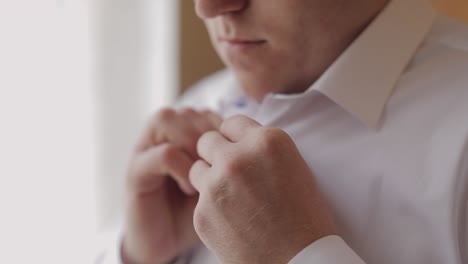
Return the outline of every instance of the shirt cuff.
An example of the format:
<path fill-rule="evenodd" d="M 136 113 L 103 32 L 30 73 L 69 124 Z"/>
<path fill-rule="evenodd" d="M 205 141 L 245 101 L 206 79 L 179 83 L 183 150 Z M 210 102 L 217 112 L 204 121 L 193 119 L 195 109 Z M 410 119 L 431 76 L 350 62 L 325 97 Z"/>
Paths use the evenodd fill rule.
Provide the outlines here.
<path fill-rule="evenodd" d="M 345 264 L 366 264 L 346 243 L 341 237 L 334 235 L 322 238 L 314 242 L 304 249 L 289 262 L 289 264 Z"/>

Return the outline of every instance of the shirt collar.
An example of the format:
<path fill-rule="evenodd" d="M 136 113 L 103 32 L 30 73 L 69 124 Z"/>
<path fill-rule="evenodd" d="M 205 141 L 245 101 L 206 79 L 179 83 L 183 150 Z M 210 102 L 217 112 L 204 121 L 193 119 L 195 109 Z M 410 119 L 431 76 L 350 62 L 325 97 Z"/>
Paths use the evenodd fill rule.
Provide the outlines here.
<path fill-rule="evenodd" d="M 315 90 L 325 95 L 370 127 L 377 129 L 385 106 L 397 82 L 432 26 L 435 16 L 435 12 L 428 0 L 393 0 L 386 7 L 368 27 L 350 46 L 305 93 Z"/>
<path fill-rule="evenodd" d="M 319 92 L 326 96 L 369 127 L 374 129 L 378 128 L 387 102 L 401 75 L 422 43 L 425 37 L 432 27 L 436 12 L 428 0 L 392 0 L 374 20 L 307 91 L 301 94 L 288 95 L 284 94 L 270 94 L 267 99 L 277 101 L 305 100 L 315 92 Z M 224 97 L 223 104 L 235 105 L 238 100 L 248 100 L 234 80 L 235 85 L 231 85 Z"/>

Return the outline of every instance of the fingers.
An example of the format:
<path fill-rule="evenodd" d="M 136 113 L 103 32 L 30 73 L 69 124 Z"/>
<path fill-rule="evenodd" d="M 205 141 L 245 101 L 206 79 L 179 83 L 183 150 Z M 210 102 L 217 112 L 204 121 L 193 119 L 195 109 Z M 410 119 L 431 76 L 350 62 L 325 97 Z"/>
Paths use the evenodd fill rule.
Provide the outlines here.
<path fill-rule="evenodd" d="M 204 132 L 218 130 L 222 120 L 218 115 L 208 110 L 200 112 L 189 108 L 176 111 L 181 117 L 174 121 L 175 125 L 170 127 L 166 133 L 168 134 L 167 138 L 169 142 L 173 142 L 189 152 L 189 154 L 195 159 L 199 158 L 197 151 L 197 142 Z"/>
<path fill-rule="evenodd" d="M 155 190 L 156 186 L 161 186 L 167 175 L 173 178 L 177 183 L 183 192 L 190 194 L 197 192 L 190 183 L 188 177 L 191 166 L 199 157 L 197 151 L 197 142 L 204 133 L 211 130 L 217 130 L 220 126 L 222 122 L 221 117 L 210 111 L 196 111 L 188 108 L 178 110 L 168 109 L 164 109 L 155 114 L 151 119 L 143 134 L 137 144 L 132 165 L 133 170 L 129 175 L 132 180 L 134 190 L 138 191 Z M 209 154 L 211 139 L 203 149 L 203 153 Z"/>
<path fill-rule="evenodd" d="M 140 152 L 144 151 L 152 146 L 166 142 L 174 143 L 188 152 L 193 158 L 197 158 L 196 145 L 199 137 L 204 133 L 211 130 L 218 130 L 222 121 L 221 117 L 213 112 L 207 110 L 203 111 L 198 111 L 188 108 L 177 110 L 167 108 L 159 111 L 152 116 L 137 143 L 135 151 Z"/>
<path fill-rule="evenodd" d="M 163 142 L 169 142 L 177 146 L 181 149 L 187 152 L 194 160 L 198 159 L 198 156 L 196 148 L 196 144 L 203 132 L 196 128 L 191 121 L 185 120 L 180 118 L 173 121 L 171 125 L 166 127 L 164 133 L 165 137 Z"/>
<path fill-rule="evenodd" d="M 211 111 L 207 110 L 208 111 L 203 111 L 202 114 L 206 115 L 206 116 L 210 121 L 213 126 L 216 130 L 220 130 L 219 129 L 223 121 L 222 117 L 215 113 Z"/>
<path fill-rule="evenodd" d="M 135 157 L 132 164 L 130 174 L 131 186 L 134 186 L 136 192 L 143 193 L 149 192 L 162 185 L 162 181 L 164 181 L 164 177 L 169 176 L 173 178 L 184 193 L 191 195 L 196 193 L 188 178 L 191 166 L 193 165 L 194 161 L 188 154 L 172 144 L 165 143 L 151 148 Z"/>
<path fill-rule="evenodd" d="M 181 109 L 177 110 L 177 114 L 182 117 L 183 118 L 181 118 L 183 122 L 188 124 L 201 133 L 205 131 L 212 130 L 213 126 L 208 118 L 202 116 L 201 113 L 190 108 L 183 108 L 185 109 Z"/>
<path fill-rule="evenodd" d="M 208 185 L 208 180 L 209 182 L 210 178 L 208 175 L 209 169 L 210 169 L 210 165 L 206 162 L 202 160 L 197 160 L 193 165 L 190 170 L 189 175 L 190 182 L 193 187 L 199 192 L 204 193 Z"/>
<path fill-rule="evenodd" d="M 241 141 L 244 137 L 249 136 L 249 133 L 262 126 L 259 123 L 252 119 L 242 115 L 237 115 L 232 117 L 231 117 L 226 120 L 221 124 L 220 131 L 224 136 L 232 142 L 237 142 Z"/>
<path fill-rule="evenodd" d="M 164 141 L 164 132 L 166 124 L 171 123 L 178 117 L 176 113 L 173 109 L 167 108 L 159 111 L 152 115 L 148 121 L 146 126 L 143 131 L 143 132 L 137 141 L 136 146 L 136 152 L 146 151 L 145 150 Z"/>
<path fill-rule="evenodd" d="M 217 131 L 209 131 L 201 136 L 197 144 L 197 150 L 200 157 L 210 164 L 213 164 L 216 157 L 221 157 L 228 147 L 229 144 L 233 144 L 229 140 L 225 138 L 222 134 Z"/>

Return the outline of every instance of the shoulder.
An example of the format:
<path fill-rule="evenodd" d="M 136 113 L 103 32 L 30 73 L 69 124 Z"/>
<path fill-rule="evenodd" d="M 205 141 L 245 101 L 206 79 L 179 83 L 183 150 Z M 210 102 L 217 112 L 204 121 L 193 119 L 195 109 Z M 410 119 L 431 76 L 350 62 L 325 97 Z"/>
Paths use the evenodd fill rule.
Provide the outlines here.
<path fill-rule="evenodd" d="M 451 18 L 439 15 L 435 20 L 432 28 L 426 37 L 419 50 L 414 57 L 412 64 L 420 67 L 429 66 L 429 65 L 434 66 L 439 73 L 445 73 L 447 74 L 460 72 L 464 72 L 463 76 L 467 76 L 466 71 L 468 68 L 468 24 L 463 22 L 457 21 Z"/>
<path fill-rule="evenodd" d="M 454 50 L 461 52 L 468 53 L 468 23 L 456 20 L 452 18 L 440 15 L 436 19 L 434 23 L 433 27 L 427 38 L 427 42 L 431 43 L 438 44 L 446 48 Z"/>
<path fill-rule="evenodd" d="M 202 79 L 189 88 L 179 99 L 176 106 L 179 107 L 207 108 L 212 110 L 216 110 L 217 106 L 222 99 L 228 91 L 235 83 L 233 75 L 229 70 L 223 69 L 208 76 Z"/>
<path fill-rule="evenodd" d="M 409 79 L 415 78 L 431 87 L 438 89 L 444 87 L 445 91 L 451 90 L 466 95 L 468 91 L 468 24 L 443 16 L 438 16 L 431 30 L 415 55 L 413 59 L 403 75 Z"/>
<path fill-rule="evenodd" d="M 394 103 L 409 113 L 413 113 L 417 114 L 422 111 L 428 114 L 428 122 L 453 122 L 458 126 L 465 122 L 468 110 L 468 25 L 458 21 L 445 17 L 439 16 L 435 21 L 432 28 L 416 52 L 413 58 L 403 73 L 397 85 L 393 98 L 389 103 Z"/>

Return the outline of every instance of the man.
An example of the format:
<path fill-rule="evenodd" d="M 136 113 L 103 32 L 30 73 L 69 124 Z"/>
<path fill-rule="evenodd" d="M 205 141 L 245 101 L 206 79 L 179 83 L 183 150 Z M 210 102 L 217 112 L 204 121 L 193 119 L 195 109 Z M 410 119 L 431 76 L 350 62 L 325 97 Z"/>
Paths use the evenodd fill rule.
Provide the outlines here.
<path fill-rule="evenodd" d="M 280 263 L 307 264 L 346 263 L 413 264 L 468 263 L 468 28 L 437 15 L 427 1 L 415 0 L 194 0 L 196 12 L 205 21 L 213 43 L 228 69 L 209 78 L 190 90 L 181 101 L 179 110 L 166 109 L 156 114 L 138 143 L 129 167 L 127 220 L 117 257 L 122 263 L 207 263 Z"/>

